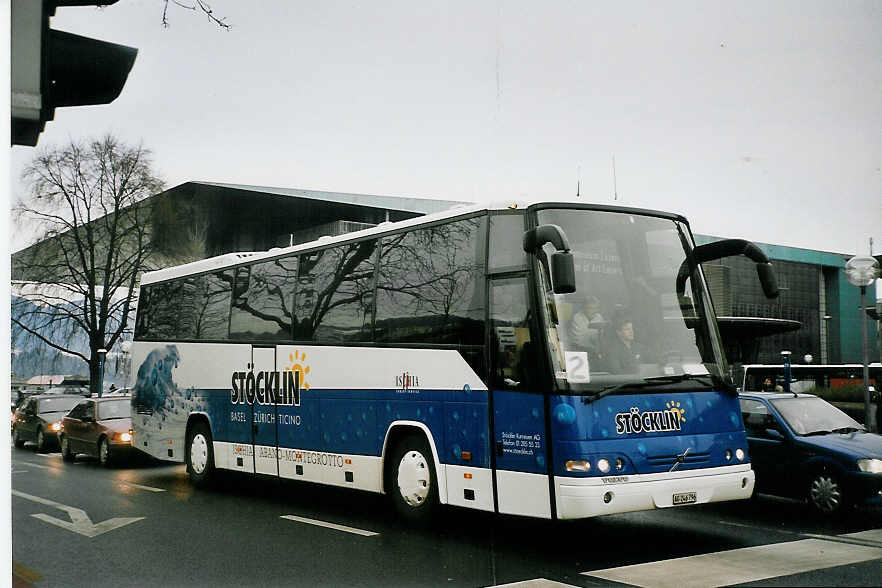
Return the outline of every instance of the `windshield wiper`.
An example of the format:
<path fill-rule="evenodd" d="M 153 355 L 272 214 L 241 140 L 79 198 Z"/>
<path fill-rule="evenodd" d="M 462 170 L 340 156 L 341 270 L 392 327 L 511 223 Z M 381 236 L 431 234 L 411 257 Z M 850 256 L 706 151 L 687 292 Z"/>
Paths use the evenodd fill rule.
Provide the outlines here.
<path fill-rule="evenodd" d="M 816 436 L 832 434 L 835 431 L 829 430 L 825 430 L 821 429 L 823 430 L 818 430 L 805 433 L 802 434 L 802 436 Z"/>
<path fill-rule="evenodd" d="M 696 381 L 708 385 L 713 385 L 716 383 L 711 374 L 694 374 L 684 373 L 682 374 L 674 374 L 648 377 L 644 378 L 644 382 L 672 383 L 686 381 Z"/>
<path fill-rule="evenodd" d="M 638 381 L 624 383 L 602 388 L 592 396 L 584 396 L 581 401 L 585 404 L 593 402 L 601 398 L 624 391 L 628 391 L 632 389 L 637 390 L 686 381 L 695 381 L 706 385 L 713 386 L 715 382 L 713 378 L 708 374 L 678 374 L 676 375 L 668 375 L 648 377 L 644 378 L 642 382 Z"/>
<path fill-rule="evenodd" d="M 843 427 L 835 429 L 831 432 L 838 433 L 866 432 L 866 428 L 862 426 L 856 427 L 846 426 L 848 427 Z"/>

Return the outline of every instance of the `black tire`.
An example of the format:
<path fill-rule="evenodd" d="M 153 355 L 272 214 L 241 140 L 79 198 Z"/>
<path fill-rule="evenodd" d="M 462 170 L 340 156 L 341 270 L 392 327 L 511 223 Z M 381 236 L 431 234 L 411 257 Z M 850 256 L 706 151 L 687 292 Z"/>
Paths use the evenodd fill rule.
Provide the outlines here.
<path fill-rule="evenodd" d="M 98 447 L 98 453 L 99 463 L 104 467 L 110 467 L 113 462 L 113 456 L 111 451 L 111 447 L 107 438 L 108 437 L 103 437 L 99 440 Z"/>
<path fill-rule="evenodd" d="M 212 438 L 209 426 L 199 421 L 192 426 L 186 440 L 186 458 L 187 470 L 191 482 L 194 486 L 203 488 L 211 485 L 215 477 L 215 473 Z"/>
<path fill-rule="evenodd" d="M 422 435 L 410 434 L 396 442 L 391 452 L 386 468 L 385 488 L 397 512 L 405 521 L 422 524 L 428 522 L 438 510 L 438 491 L 434 460 L 428 444 Z"/>
<path fill-rule="evenodd" d="M 825 471 L 814 474 L 810 479 L 807 493 L 807 497 L 810 505 L 815 512 L 826 517 L 831 517 L 840 514 L 846 507 L 846 495 L 840 479 L 835 475 Z"/>
<path fill-rule="evenodd" d="M 44 434 L 42 427 L 38 427 L 36 435 L 36 442 L 37 446 L 36 450 L 41 453 L 46 451 L 48 443 Z"/>
<path fill-rule="evenodd" d="M 18 428 L 14 426 L 13 431 L 13 443 L 16 448 L 20 448 L 24 446 L 25 442 L 20 433 Z"/>
<path fill-rule="evenodd" d="M 72 451 L 67 436 L 62 434 L 60 437 L 60 446 L 61 454 L 63 461 L 68 462 L 73 462 L 75 459 L 75 455 Z"/>

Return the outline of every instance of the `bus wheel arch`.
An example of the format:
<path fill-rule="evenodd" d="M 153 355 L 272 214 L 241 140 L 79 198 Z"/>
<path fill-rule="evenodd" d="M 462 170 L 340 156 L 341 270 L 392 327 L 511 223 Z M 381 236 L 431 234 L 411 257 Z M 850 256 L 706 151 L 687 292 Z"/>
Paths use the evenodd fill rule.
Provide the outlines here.
<path fill-rule="evenodd" d="M 209 421 L 205 415 L 196 414 L 191 416 L 187 423 L 185 439 L 185 457 L 186 467 L 191 483 L 198 487 L 204 487 L 210 485 L 214 478 L 215 468 L 213 449 L 213 440 Z"/>
<path fill-rule="evenodd" d="M 383 469 L 384 489 L 393 506 L 402 519 L 412 523 L 425 523 L 431 519 L 440 503 L 439 471 L 433 449 L 426 434 L 417 427 L 398 427 L 394 435 L 390 435 L 387 440 Z"/>

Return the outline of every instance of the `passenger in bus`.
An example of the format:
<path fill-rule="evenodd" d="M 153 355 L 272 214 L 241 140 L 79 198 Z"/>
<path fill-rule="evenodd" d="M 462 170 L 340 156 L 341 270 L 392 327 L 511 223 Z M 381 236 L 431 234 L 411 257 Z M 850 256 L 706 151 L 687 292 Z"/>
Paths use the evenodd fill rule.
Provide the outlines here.
<path fill-rule="evenodd" d="M 608 370 L 613 373 L 620 373 L 629 374 L 638 372 L 641 361 L 642 350 L 640 344 L 635 342 L 633 322 L 628 316 L 618 316 L 614 322 L 614 335 L 610 337 L 604 353 L 604 359 Z"/>
<path fill-rule="evenodd" d="M 595 296 L 589 296 L 584 301 L 581 309 L 573 315 L 569 327 L 569 348 L 587 351 L 593 354 L 599 353 L 599 344 L 606 322 L 600 312 L 600 302 Z"/>

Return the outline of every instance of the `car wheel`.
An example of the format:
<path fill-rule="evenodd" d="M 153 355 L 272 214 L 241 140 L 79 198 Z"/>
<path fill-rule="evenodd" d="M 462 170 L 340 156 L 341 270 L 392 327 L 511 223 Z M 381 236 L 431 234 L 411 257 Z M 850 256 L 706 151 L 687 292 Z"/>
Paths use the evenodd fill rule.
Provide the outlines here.
<path fill-rule="evenodd" d="M 13 443 L 16 448 L 20 448 L 24 446 L 25 442 L 20 433 L 19 429 L 17 427 L 13 429 Z"/>
<path fill-rule="evenodd" d="M 432 453 L 424 437 L 414 434 L 404 438 L 397 443 L 388 462 L 385 486 L 396 511 L 408 522 L 423 523 L 430 520 L 436 509 L 438 502 L 438 490 Z"/>
<path fill-rule="evenodd" d="M 98 455 L 100 464 L 105 467 L 109 467 L 112 462 L 112 457 L 110 449 L 109 441 L 106 437 L 102 437 L 100 441 L 99 440 Z"/>
<path fill-rule="evenodd" d="M 202 423 L 196 423 L 191 429 L 187 438 L 186 451 L 187 472 L 193 485 L 199 487 L 205 487 L 210 485 L 214 477 L 214 462 L 212 438 L 209 427 Z"/>
<path fill-rule="evenodd" d="M 47 447 L 47 443 L 42 427 L 40 427 L 37 431 L 36 441 L 37 445 L 37 452 L 45 452 Z"/>
<path fill-rule="evenodd" d="M 814 510 L 819 513 L 826 516 L 837 514 L 843 510 L 845 503 L 845 494 L 840 480 L 835 476 L 826 472 L 815 474 L 811 479 L 808 492 L 808 498 L 811 505 Z"/>
<path fill-rule="evenodd" d="M 61 435 L 60 439 L 60 443 L 61 453 L 63 461 L 68 462 L 74 462 L 75 456 L 70 447 L 69 441 L 66 435 Z"/>

